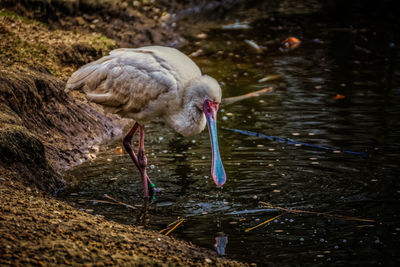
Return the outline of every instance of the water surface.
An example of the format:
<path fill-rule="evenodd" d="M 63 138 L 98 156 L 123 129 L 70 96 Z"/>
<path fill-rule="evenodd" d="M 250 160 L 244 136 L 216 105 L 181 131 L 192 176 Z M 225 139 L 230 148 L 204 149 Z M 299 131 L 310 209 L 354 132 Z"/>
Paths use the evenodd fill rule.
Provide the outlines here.
<path fill-rule="evenodd" d="M 182 49 L 188 54 L 203 49 L 194 59 L 204 72 L 216 78 L 222 85 L 224 97 L 235 96 L 280 83 L 287 85 L 267 95 L 220 107 L 218 120 L 220 149 L 228 179 L 223 188 L 216 188 L 210 175 L 211 149 L 207 131 L 190 138 L 181 137 L 159 121 L 147 126 L 145 143 L 148 160 L 148 173 L 157 186 L 164 189 L 149 206 L 147 228 L 161 230 L 180 216 L 187 219 L 172 235 L 213 250 L 216 238 L 226 242 L 225 254 L 229 257 L 261 265 L 282 266 L 331 264 L 336 266 L 399 265 L 400 225 L 399 209 L 400 201 L 399 175 L 400 99 L 399 37 L 398 24 L 392 22 L 389 11 L 387 18 L 374 17 L 371 9 L 341 14 L 336 13 L 342 3 L 320 6 L 313 1 L 302 1 L 291 6 L 284 0 L 266 12 L 250 10 L 238 12 L 214 23 L 200 21 L 187 37 L 189 43 Z M 131 205 L 142 205 L 142 187 L 139 173 L 127 155 L 121 152 L 121 139 L 101 149 L 97 159 L 78 166 L 69 173 L 81 182 L 66 192 L 63 197 L 78 207 L 88 211 L 125 224 L 141 224 L 137 219 L 140 209 L 134 210 L 118 205 L 91 202 L 86 200 L 106 200 L 104 193 Z M 221 127 L 241 129 L 292 139 L 307 143 L 369 153 L 369 157 L 364 157 L 278 143 L 225 130 Z M 248 232 L 244 230 L 282 213 L 277 210 L 260 207 L 259 200 L 283 207 L 338 214 L 375 220 L 376 224 L 308 214 L 287 214 L 263 226 Z M 295 36 L 302 40 L 301 46 L 291 51 L 279 51 L 279 42 L 290 36 Z M 237 20 L 248 23 L 250 29 L 234 30 L 222 29 L 222 26 Z M 256 53 L 244 40 L 252 40 L 265 49 L 262 53 Z M 279 75 L 279 79 L 263 82 L 258 81 L 269 75 Z M 207 33 L 207 38 L 201 39 L 194 37 L 197 33 Z M 339 93 L 345 98 L 336 99 Z"/>

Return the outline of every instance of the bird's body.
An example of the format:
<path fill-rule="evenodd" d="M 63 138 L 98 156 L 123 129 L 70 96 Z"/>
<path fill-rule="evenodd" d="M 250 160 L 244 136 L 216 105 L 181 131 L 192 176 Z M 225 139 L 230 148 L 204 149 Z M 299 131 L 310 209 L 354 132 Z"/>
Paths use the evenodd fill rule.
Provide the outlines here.
<path fill-rule="evenodd" d="M 206 75 L 203 75 L 197 65 L 188 57 L 176 49 L 158 46 L 151 46 L 135 49 L 124 48 L 111 51 L 110 55 L 101 58 L 82 67 L 71 76 L 67 83 L 66 90 L 82 89 L 86 94 L 88 100 L 102 105 L 106 111 L 118 114 L 122 117 L 134 119 L 138 125 L 125 139 L 124 144 L 138 168 L 141 168 L 133 155 L 128 150 L 127 146 L 130 142 L 137 127 L 143 127 L 157 117 L 162 117 L 169 126 L 179 133 L 185 136 L 196 134 L 204 129 L 207 121 L 215 121 L 218 105 L 221 101 L 221 90 L 216 80 Z M 225 181 L 225 174 L 219 155 L 215 132 L 212 136 L 213 152 L 218 158 L 213 161 L 213 169 L 218 163 L 219 185 Z M 215 126 L 209 125 L 210 133 L 216 130 Z M 207 113 L 212 120 L 207 117 Z"/>
<path fill-rule="evenodd" d="M 202 131 L 207 123 L 201 110 L 190 112 L 190 106 L 185 106 L 185 98 L 191 89 L 190 84 L 200 79 L 204 79 L 206 83 L 217 85 L 216 81 L 210 77 L 202 75 L 197 65 L 184 54 L 175 49 L 158 46 L 152 46 L 135 49 L 119 49 L 111 51 L 110 55 L 88 64 L 81 68 L 71 76 L 67 83 L 67 90 L 82 88 L 90 101 L 103 105 L 107 111 L 118 114 L 122 117 L 132 118 L 141 125 L 147 124 L 156 117 L 163 117 L 167 124 L 179 133 L 185 136 L 196 134 Z M 217 91 L 217 102 L 221 102 L 221 93 Z"/>

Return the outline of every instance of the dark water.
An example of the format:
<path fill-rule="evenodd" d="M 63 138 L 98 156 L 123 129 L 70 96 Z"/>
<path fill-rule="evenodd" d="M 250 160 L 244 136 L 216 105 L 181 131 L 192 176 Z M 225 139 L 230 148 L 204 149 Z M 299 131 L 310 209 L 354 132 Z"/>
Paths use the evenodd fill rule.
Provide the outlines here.
<path fill-rule="evenodd" d="M 210 176 L 211 149 L 207 130 L 195 137 L 183 138 L 157 121 L 146 128 L 146 144 L 149 164 L 148 174 L 162 191 L 150 205 L 148 212 L 150 229 L 161 230 L 180 216 L 187 220 L 172 235 L 212 249 L 217 236 L 228 242 L 225 249 L 227 256 L 263 266 L 304 266 L 328 264 L 338 266 L 394 266 L 399 264 L 400 206 L 399 167 L 400 143 L 400 71 L 399 62 L 400 32 L 395 13 L 389 6 L 347 6 L 344 1 L 330 2 L 321 7 L 317 1 L 284 1 L 265 9 L 239 10 L 226 17 L 229 21 L 217 21 L 211 25 L 203 20 L 196 24 L 184 50 L 188 54 L 203 48 L 202 55 L 193 58 L 206 73 L 214 77 L 222 83 L 224 97 L 234 96 L 284 82 L 286 86 L 266 95 L 221 107 L 218 120 L 220 148 L 228 179 L 223 188 L 216 188 Z M 140 224 L 136 219 L 140 209 L 132 210 L 122 206 L 86 201 L 94 199 L 105 200 L 104 193 L 131 205 L 141 205 L 142 186 L 139 173 L 127 155 L 119 152 L 121 141 L 117 139 L 114 144 L 102 148 L 96 160 L 82 164 L 70 173 L 81 182 L 66 192 L 63 197 L 78 207 L 121 223 Z M 225 130 L 220 127 L 241 129 L 293 139 L 307 143 L 369 153 L 370 157 L 364 157 L 278 143 Z M 281 207 L 330 213 L 375 220 L 376 224 L 309 214 L 287 214 L 248 233 L 244 230 L 282 213 L 278 210 L 261 207 L 257 201 L 265 201 Z M 293 35 L 302 40 L 301 46 L 291 51 L 280 52 L 278 41 Z M 234 22 L 234 16 L 250 23 L 250 29 L 236 30 L 221 30 L 222 25 Z M 244 40 L 254 40 L 256 44 L 269 48 L 258 55 Z M 279 79 L 263 82 L 257 81 L 269 75 L 279 75 Z M 207 32 L 207 39 L 196 39 L 193 34 Z M 334 99 L 337 94 L 344 95 L 343 99 Z"/>

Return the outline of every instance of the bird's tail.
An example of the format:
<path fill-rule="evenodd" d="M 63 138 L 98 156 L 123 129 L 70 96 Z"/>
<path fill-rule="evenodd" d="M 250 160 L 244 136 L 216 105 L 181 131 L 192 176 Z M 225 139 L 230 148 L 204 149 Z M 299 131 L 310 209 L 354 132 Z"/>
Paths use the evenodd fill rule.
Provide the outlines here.
<path fill-rule="evenodd" d="M 100 66 L 102 66 L 102 63 L 106 62 L 111 59 L 108 57 L 103 57 L 103 58 L 85 65 L 73 73 L 67 82 L 65 89 L 66 92 L 69 92 L 73 90 L 81 90 L 84 85 L 86 84 L 90 87 L 96 88 L 98 84 L 94 85 L 90 83 L 99 83 L 104 80 L 105 77 L 99 77 L 104 76 L 104 72 L 98 71 Z M 90 88 L 89 89 L 90 92 Z"/>

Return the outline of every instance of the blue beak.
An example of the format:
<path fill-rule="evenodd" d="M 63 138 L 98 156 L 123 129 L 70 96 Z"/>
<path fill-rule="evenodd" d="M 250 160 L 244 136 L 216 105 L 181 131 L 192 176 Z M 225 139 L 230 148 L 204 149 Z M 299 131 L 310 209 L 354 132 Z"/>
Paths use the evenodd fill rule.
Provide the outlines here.
<path fill-rule="evenodd" d="M 206 100 L 203 105 L 203 111 L 206 117 L 211 141 L 212 149 L 212 164 L 211 175 L 214 181 L 217 186 L 222 186 L 226 181 L 226 174 L 221 160 L 218 143 L 218 140 L 216 124 L 216 120 L 218 108 L 218 103 L 213 102 Z"/>

